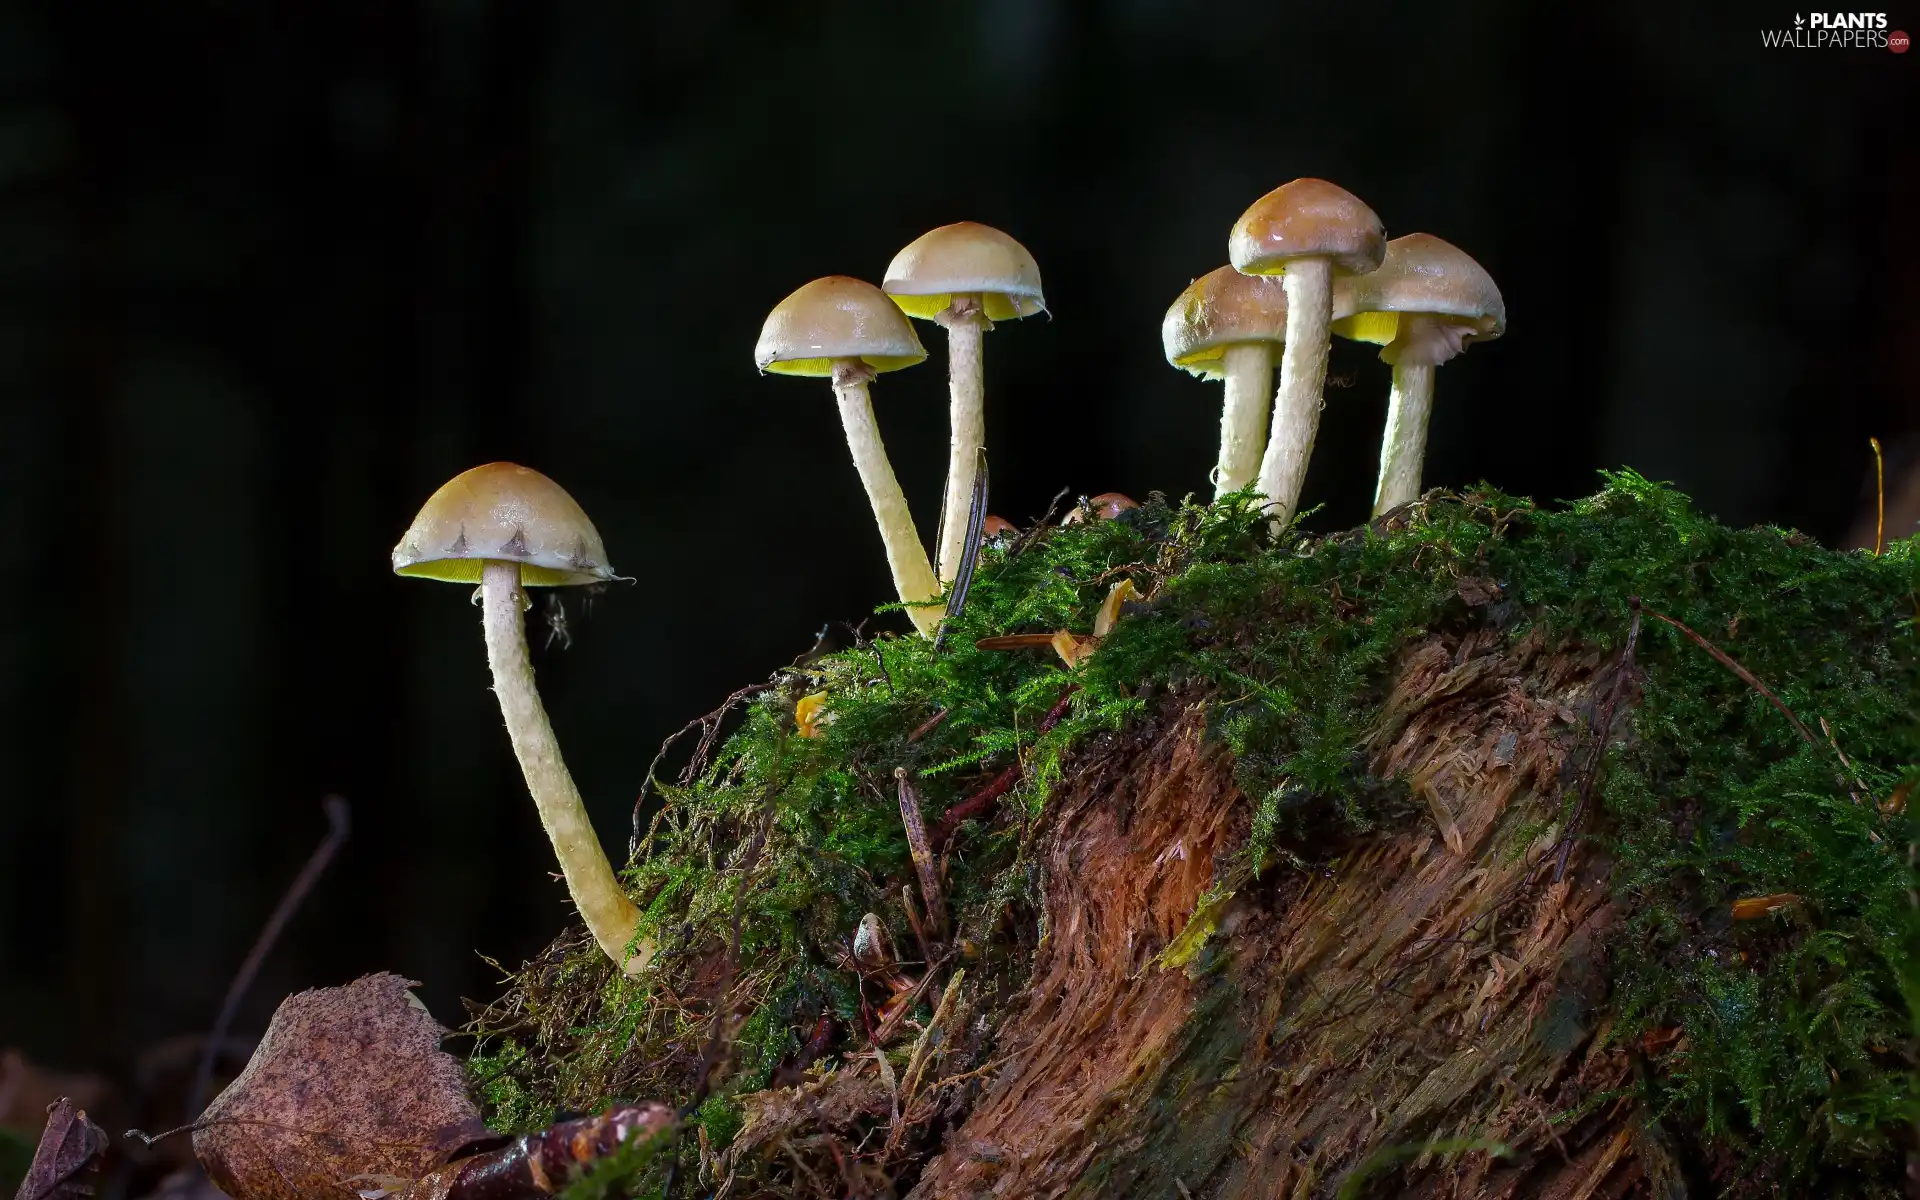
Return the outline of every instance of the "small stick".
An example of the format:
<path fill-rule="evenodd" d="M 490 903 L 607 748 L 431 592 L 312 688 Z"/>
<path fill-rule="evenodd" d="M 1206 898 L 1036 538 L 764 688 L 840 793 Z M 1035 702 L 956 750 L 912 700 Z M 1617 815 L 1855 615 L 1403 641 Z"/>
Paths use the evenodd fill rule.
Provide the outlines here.
<path fill-rule="evenodd" d="M 904 1115 L 910 1115 L 911 1106 L 917 1095 L 921 1076 L 934 1057 L 929 1051 L 937 1032 L 952 1013 L 966 972 L 963 967 L 955 972 L 944 991 L 933 1016 L 914 1045 L 898 1090 L 899 1102 L 895 1110 L 885 1150 L 890 1154 L 896 1149 L 905 1131 Z"/>
<path fill-rule="evenodd" d="M 330 828 L 281 899 L 231 983 L 213 1027 L 202 1050 L 188 1099 L 187 1111 L 197 1117 L 204 1107 L 218 1048 L 223 1043 L 240 1006 L 267 954 L 271 951 L 283 930 L 350 833 L 350 812 L 345 798 L 330 794 L 322 800 Z"/>
<path fill-rule="evenodd" d="M 1817 719 L 1834 752 L 1857 786 L 1878 809 L 1879 803 L 1877 799 L 1861 778 L 1857 770 L 1838 745 L 1836 736 L 1826 718 L 1822 716 Z M 1851 797 L 1856 805 L 1861 801 L 1856 793 Z"/>
<path fill-rule="evenodd" d="M 952 710 L 943 708 L 911 732 L 906 740 L 909 744 L 916 742 L 943 722 L 950 714 Z"/>
<path fill-rule="evenodd" d="M 948 809 L 932 831 L 930 841 L 934 848 L 943 847 L 962 823 L 982 815 L 1021 778 L 1024 772 L 1024 765 L 1017 760 L 972 796 Z M 1038 725 L 1035 737 L 1041 736 L 1052 730 L 1067 713 L 1073 694 L 1079 690 L 1079 685 L 1070 685 Z"/>
<path fill-rule="evenodd" d="M 947 927 L 945 903 L 917 796 L 909 781 L 905 767 L 897 767 L 894 773 L 898 788 L 899 804 L 911 853 L 919 880 L 929 931 L 937 942 L 944 939 Z"/>
<path fill-rule="evenodd" d="M 1876 437 L 1870 437 L 1870 444 L 1874 453 L 1876 465 L 1876 478 L 1877 510 L 1875 552 L 1876 557 L 1881 556 L 1884 545 L 1884 463 L 1881 445 Z"/>
<path fill-rule="evenodd" d="M 1817 748 L 1818 742 L 1807 727 L 1788 707 L 1753 674 L 1702 636 L 1678 620 L 1648 608 L 1647 614 L 1677 629 L 1768 700 L 1791 724 L 1807 743 Z M 1629 605 L 1638 612 L 1641 607 L 1640 598 L 1629 596 Z"/>
<path fill-rule="evenodd" d="M 920 951 L 922 964 L 931 964 L 933 960 L 926 929 L 913 899 L 913 888 L 909 885 L 901 885 L 901 897 L 904 910 Z"/>
<path fill-rule="evenodd" d="M 1559 883 L 1564 873 L 1569 853 L 1588 802 L 1602 762 L 1613 723 L 1617 699 L 1632 669 L 1640 628 L 1641 607 L 1636 597 L 1629 600 L 1632 616 L 1629 631 L 1600 715 L 1597 740 L 1582 779 L 1575 806 L 1559 848 L 1553 881 Z"/>

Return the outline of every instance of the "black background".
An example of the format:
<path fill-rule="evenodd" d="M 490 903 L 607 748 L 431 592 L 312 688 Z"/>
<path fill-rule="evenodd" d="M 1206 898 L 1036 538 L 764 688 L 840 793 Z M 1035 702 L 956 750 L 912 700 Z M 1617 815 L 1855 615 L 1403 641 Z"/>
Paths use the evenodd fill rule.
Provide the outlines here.
<path fill-rule="evenodd" d="M 505 457 L 549 472 L 591 512 L 627 585 L 574 616 L 570 651 L 535 649 L 543 692 L 604 839 L 618 858 L 644 769 L 663 735 L 889 597 L 884 559 L 823 383 L 755 375 L 750 351 L 766 309 L 815 275 L 879 276 L 895 250 L 932 225 L 973 218 L 1013 232 L 1039 259 L 1053 318 L 1004 324 L 987 342 L 993 509 L 1022 523 L 1058 491 L 1205 490 L 1220 395 L 1161 360 L 1158 319 L 1187 280 L 1223 263 L 1230 224 L 1261 193 L 1297 175 L 1326 176 L 1368 200 L 1393 234 L 1429 230 L 1474 253 L 1505 291 L 1510 332 L 1442 370 L 1426 478 L 1561 499 L 1591 492 L 1606 465 L 1672 480 L 1728 522 L 1797 526 L 1833 545 L 1848 538 L 1870 479 L 1869 434 L 1897 443 L 1920 420 L 1920 290 L 1909 257 L 1920 179 L 1911 142 L 1920 54 L 1761 49 L 1760 27 L 1791 24 L 1786 8 L 1724 18 L 1675 6 L 994 0 L 954 4 L 619 4 L 366 0 L 307 5 L 171 0 L 168 4 L 0 7 L 0 503 L 10 576 L 0 594 L 0 1039 L 54 1064 L 115 1067 L 158 1039 L 203 1028 L 266 914 L 321 832 L 323 792 L 352 799 L 356 834 L 270 961 L 241 1024 L 256 1031 L 284 993 L 386 968 L 409 974 L 444 1021 L 496 985 L 481 952 L 515 964 L 569 917 L 489 694 L 477 618 L 463 590 L 392 577 L 387 553 L 423 498 L 460 468 Z M 1365 516 L 1388 374 L 1366 349 L 1342 344 L 1306 497 L 1322 530 Z M 945 459 L 940 333 L 921 327 L 935 359 L 875 385 L 877 415 L 924 530 L 932 531 Z"/>

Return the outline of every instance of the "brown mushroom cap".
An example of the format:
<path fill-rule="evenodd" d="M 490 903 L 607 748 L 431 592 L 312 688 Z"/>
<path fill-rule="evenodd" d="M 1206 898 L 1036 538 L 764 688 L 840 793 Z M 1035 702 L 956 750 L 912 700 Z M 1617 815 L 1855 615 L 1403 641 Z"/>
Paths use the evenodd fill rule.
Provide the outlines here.
<path fill-rule="evenodd" d="M 970 221 L 946 225 L 920 236 L 897 254 L 886 270 L 882 288 L 904 312 L 919 319 L 932 319 L 949 307 L 954 293 L 980 294 L 984 314 L 990 322 L 1026 317 L 1046 310 L 1038 265 L 1022 244 L 998 229 Z"/>
<path fill-rule="evenodd" d="M 1062 520 L 1061 525 L 1078 523 L 1085 519 L 1087 513 L 1091 513 L 1094 519 L 1113 519 L 1126 510 L 1137 509 L 1140 505 L 1128 496 L 1117 492 L 1108 492 L 1089 497 L 1083 506 L 1076 506 Z"/>
<path fill-rule="evenodd" d="M 798 376 L 831 377 L 836 360 L 858 359 L 880 373 L 916 365 L 928 356 L 902 311 L 876 286 L 847 276 L 829 276 L 807 283 L 780 302 L 767 317 L 755 348 L 755 365 L 762 371 Z"/>
<path fill-rule="evenodd" d="M 554 481 L 537 471 L 507 462 L 494 462 L 465 471 L 438 489 L 426 502 L 391 554 L 396 574 L 434 580 L 478 584 L 486 561 L 521 563 L 521 583 L 527 586 L 560 586 L 598 583 L 615 579 L 599 534 L 577 502 Z"/>
<path fill-rule="evenodd" d="M 1287 310 L 1284 286 L 1279 278 L 1245 274 L 1228 265 L 1192 281 L 1167 311 L 1162 324 L 1163 349 L 1168 362 L 1206 380 L 1224 378 L 1224 355 L 1229 345 L 1263 341 L 1279 346 L 1284 343 Z"/>
<path fill-rule="evenodd" d="M 1305 257 L 1332 258 L 1335 273 L 1364 274 L 1380 266 L 1385 252 L 1385 233 L 1380 219 L 1364 202 L 1333 183 L 1313 178 L 1300 178 L 1283 185 L 1256 201 L 1237 221 L 1230 235 L 1231 264 L 1242 273 L 1261 275 L 1283 274 L 1287 261 Z"/>
<path fill-rule="evenodd" d="M 1437 236 L 1418 232 L 1389 241 L 1382 265 L 1373 273 L 1336 280 L 1334 333 L 1350 339 L 1384 346 L 1399 336 L 1402 316 L 1432 316 L 1465 327 L 1462 344 L 1497 338 L 1505 331 L 1506 315 L 1503 298 L 1490 275 L 1469 255 Z"/>
<path fill-rule="evenodd" d="M 988 514 L 984 519 L 982 525 L 982 538 L 988 538 L 1018 534 L 1019 529 L 1006 519 L 994 514 Z"/>

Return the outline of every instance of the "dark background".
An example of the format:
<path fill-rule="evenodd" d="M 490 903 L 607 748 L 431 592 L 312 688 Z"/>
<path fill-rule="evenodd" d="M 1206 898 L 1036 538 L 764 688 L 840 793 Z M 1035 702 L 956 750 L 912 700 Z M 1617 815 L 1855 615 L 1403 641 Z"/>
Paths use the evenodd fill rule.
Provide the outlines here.
<path fill-rule="evenodd" d="M 1759 29 L 1792 20 L 1763 6 L 1729 20 L 1653 3 L 1591 6 L 1042 0 L 925 4 L 625 4 L 364 0 L 315 5 L 169 0 L 168 4 L 0 6 L 0 508 L 10 579 L 0 590 L 0 1037 L 55 1065 L 117 1069 L 159 1039 L 205 1028 L 263 919 L 322 831 L 321 795 L 352 799 L 356 833 L 271 959 L 240 1025 L 255 1032 L 286 992 L 388 968 L 414 977 L 443 1021 L 497 985 L 480 952 L 513 965 L 559 930 L 569 911 L 489 694 L 477 617 L 463 590 L 392 577 L 387 553 L 423 498 L 458 469 L 505 457 L 549 472 L 593 514 L 619 570 L 638 578 L 574 617 L 571 650 L 535 650 L 544 695 L 605 841 L 617 859 L 644 770 L 662 736 L 890 596 L 883 555 L 822 382 L 755 376 L 750 349 L 767 308 L 815 275 L 879 276 L 895 250 L 932 225 L 974 218 L 1013 232 L 1040 261 L 1054 318 L 1004 324 L 987 342 L 994 510 L 1023 523 L 1058 491 L 1205 489 L 1220 395 L 1161 360 L 1158 320 L 1188 279 L 1223 263 L 1232 221 L 1259 194 L 1299 174 L 1330 177 L 1370 202 L 1392 233 L 1434 231 L 1478 256 L 1507 296 L 1510 333 L 1442 370 L 1426 478 L 1561 499 L 1591 492 L 1606 465 L 1672 480 L 1728 522 L 1782 524 L 1843 544 L 1870 484 L 1869 434 L 1894 442 L 1920 425 L 1920 284 L 1911 265 L 1918 54 L 1761 49 Z M 1307 492 L 1321 529 L 1362 519 L 1371 495 L 1388 368 L 1343 344 Z M 876 406 L 897 470 L 930 534 L 945 462 L 941 335 L 923 325 L 934 360 L 876 385 Z"/>

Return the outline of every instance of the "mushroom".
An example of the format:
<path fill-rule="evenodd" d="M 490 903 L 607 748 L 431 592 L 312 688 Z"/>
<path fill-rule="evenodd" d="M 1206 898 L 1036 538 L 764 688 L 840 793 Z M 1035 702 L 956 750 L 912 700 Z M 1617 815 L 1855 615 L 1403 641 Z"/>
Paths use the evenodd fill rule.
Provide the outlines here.
<path fill-rule="evenodd" d="M 1332 331 L 1349 339 L 1384 345 L 1380 357 L 1394 367 L 1374 510 L 1376 516 L 1415 499 L 1419 493 L 1436 367 L 1460 353 L 1468 344 L 1500 337 L 1505 327 L 1505 304 L 1491 276 L 1468 254 L 1433 234 L 1413 233 L 1388 242 L 1382 266 L 1368 275 L 1348 277 L 1336 283 L 1336 307 L 1343 314 L 1332 323 Z"/>
<path fill-rule="evenodd" d="M 755 363 L 762 372 L 831 379 L 851 454 L 875 515 L 899 598 L 911 606 L 906 611 L 920 633 L 930 635 L 942 619 L 941 587 L 911 517 L 905 497 L 888 460 L 872 410 L 868 385 L 875 375 L 916 365 L 927 357 L 908 320 L 878 287 L 846 276 L 830 276 L 807 283 L 780 302 L 767 317 L 755 349 Z"/>
<path fill-rule="evenodd" d="M 983 335 L 995 322 L 1026 317 L 1045 311 L 1039 268 L 1025 247 L 1002 231 L 974 222 L 961 222 L 934 229 L 913 241 L 893 258 L 884 275 L 883 288 L 909 316 L 938 322 L 947 329 L 950 397 L 950 459 L 935 558 L 942 583 L 951 583 L 957 574 L 965 539 L 979 455 L 985 443 Z"/>
<path fill-rule="evenodd" d="M 1083 499 L 1082 503 L 1067 513 L 1060 522 L 1063 526 L 1078 523 L 1086 519 L 1089 514 L 1095 519 L 1105 520 L 1117 518 L 1122 512 L 1138 508 L 1139 504 L 1126 495 L 1116 492 L 1107 492 Z"/>
<path fill-rule="evenodd" d="M 1257 481 L 1277 525 L 1284 525 L 1294 515 L 1316 434 L 1326 373 L 1335 274 L 1366 274 L 1379 266 L 1384 256 L 1384 231 L 1378 216 L 1360 200 L 1329 181 L 1303 177 L 1281 186 L 1257 201 L 1240 218 L 1230 234 L 1230 259 L 1236 270 L 1253 275 L 1282 275 L 1289 321 L 1269 437 Z"/>
<path fill-rule="evenodd" d="M 1287 308 L 1284 283 L 1271 277 L 1246 275 L 1227 265 L 1192 281 L 1168 310 L 1162 324 L 1163 347 L 1168 362 L 1206 380 L 1225 380 L 1219 455 L 1211 476 L 1218 499 L 1255 481 L 1266 442 L 1275 353 L 1285 342 Z"/>
<path fill-rule="evenodd" d="M 655 950 L 650 939 L 635 938 L 640 912 L 618 884 L 566 765 L 538 693 L 526 641 L 523 614 L 530 604 L 523 588 L 600 584 L 615 579 L 600 536 L 574 498 L 544 474 L 512 463 L 496 462 L 470 469 L 445 484 L 428 499 L 392 553 L 393 570 L 399 575 L 478 585 L 488 661 L 511 744 L 574 901 L 600 948 L 630 976 L 644 969 Z"/>

